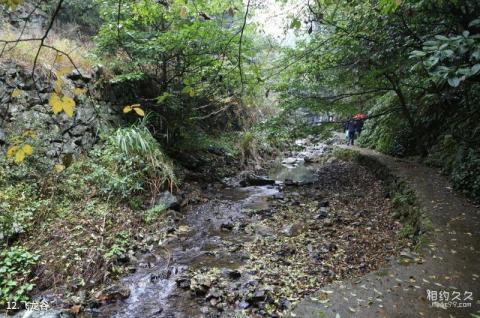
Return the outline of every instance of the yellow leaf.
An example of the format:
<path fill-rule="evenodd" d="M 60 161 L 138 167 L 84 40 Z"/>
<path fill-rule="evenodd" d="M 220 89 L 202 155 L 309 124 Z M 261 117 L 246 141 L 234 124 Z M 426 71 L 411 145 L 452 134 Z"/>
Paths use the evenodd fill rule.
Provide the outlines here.
<path fill-rule="evenodd" d="M 74 93 L 77 96 L 84 94 L 87 90 L 86 88 L 75 88 Z"/>
<path fill-rule="evenodd" d="M 136 115 L 138 115 L 142 117 L 146 116 L 145 115 L 144 111 L 140 107 L 136 107 L 132 109 L 138 114 Z"/>
<path fill-rule="evenodd" d="M 69 67 L 63 67 L 58 71 L 57 71 L 56 75 L 59 77 L 61 77 L 68 73 L 70 73 L 72 69 Z"/>
<path fill-rule="evenodd" d="M 132 111 L 132 107 L 130 106 L 125 106 L 123 109 L 123 113 L 128 113 Z"/>
<path fill-rule="evenodd" d="M 36 137 L 36 132 L 32 129 L 28 129 L 30 130 L 26 130 L 23 134 L 24 137 L 29 137 L 33 139 L 37 138 Z"/>
<path fill-rule="evenodd" d="M 68 117 L 73 117 L 75 105 L 76 105 L 74 100 L 70 97 L 66 96 L 63 96 L 62 99 L 62 106 L 64 111 Z"/>
<path fill-rule="evenodd" d="M 180 17 L 184 18 L 186 15 L 186 7 L 184 6 L 183 5 L 180 9 L 179 16 L 180 14 Z"/>
<path fill-rule="evenodd" d="M 33 151 L 33 148 L 28 144 L 24 144 L 21 149 L 25 154 L 26 155 L 32 155 Z"/>
<path fill-rule="evenodd" d="M 15 157 L 15 163 L 20 164 L 25 158 L 25 154 L 23 150 L 20 149 L 16 152 Z"/>
<path fill-rule="evenodd" d="M 64 55 L 61 54 L 57 56 L 56 61 L 60 63 L 64 61 Z"/>
<path fill-rule="evenodd" d="M 63 108 L 62 101 L 59 96 L 55 93 L 52 93 L 49 100 L 49 105 L 51 106 L 54 113 L 55 114 L 57 114 L 61 112 Z"/>
<path fill-rule="evenodd" d="M 62 88 L 63 82 L 59 79 L 54 82 L 54 91 L 58 94 L 60 94 Z"/>
<path fill-rule="evenodd" d="M 20 95 L 22 91 L 20 89 L 16 88 L 15 88 L 11 94 L 12 99 L 13 98 L 17 98 L 16 97 L 20 96 Z"/>
<path fill-rule="evenodd" d="M 18 147 L 16 146 L 11 146 L 7 151 L 7 156 L 8 158 L 12 158 L 15 154 L 16 150 L 17 152 Z"/>
<path fill-rule="evenodd" d="M 65 166 L 61 164 L 57 164 L 54 166 L 54 170 L 58 173 L 62 172 L 65 168 Z"/>

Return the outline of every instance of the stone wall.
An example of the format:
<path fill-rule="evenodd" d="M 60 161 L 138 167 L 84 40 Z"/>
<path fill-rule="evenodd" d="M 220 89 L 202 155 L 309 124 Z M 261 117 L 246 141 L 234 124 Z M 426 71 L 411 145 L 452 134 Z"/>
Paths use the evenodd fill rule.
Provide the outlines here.
<path fill-rule="evenodd" d="M 77 155 L 91 148 L 96 142 L 99 130 L 101 125 L 115 120 L 115 116 L 107 103 L 99 101 L 92 97 L 92 87 L 97 78 L 95 74 L 81 71 L 81 75 L 77 70 L 61 78 L 64 84 L 61 92 L 74 98 L 76 105 L 74 115 L 71 119 L 63 112 L 54 115 L 51 107 L 48 103 L 53 90 L 54 76 L 48 72 L 36 72 L 34 79 L 30 70 L 11 61 L 0 63 L 0 148 L 6 149 L 16 138 L 20 138 L 25 131 L 34 130 L 37 136 L 36 140 L 31 140 L 36 159 L 51 163 L 67 154 Z M 90 86 L 90 91 L 79 96 L 73 95 L 74 88 L 86 88 Z M 16 89 L 19 96 L 11 96 Z"/>

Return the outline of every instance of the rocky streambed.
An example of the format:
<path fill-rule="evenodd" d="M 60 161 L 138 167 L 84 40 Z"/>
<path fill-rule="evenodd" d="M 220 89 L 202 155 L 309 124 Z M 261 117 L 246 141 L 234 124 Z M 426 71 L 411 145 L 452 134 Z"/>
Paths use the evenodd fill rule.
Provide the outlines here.
<path fill-rule="evenodd" d="M 165 230 L 167 234 L 164 240 L 147 254 L 142 254 L 132 272 L 110 291 L 100 307 L 81 310 L 83 317 L 284 317 L 301 299 L 311 295 L 330 282 L 360 276 L 379 268 L 399 252 L 403 244 L 396 236 L 401 226 L 391 215 L 388 193 L 382 183 L 368 169 L 353 162 L 342 161 L 330 155 L 331 147 L 300 140 L 297 145 L 302 149 L 273 164 L 270 170 L 261 176 L 249 173 L 208 187 L 202 195 L 204 202 L 185 207 L 171 217 L 172 221 Z"/>
<path fill-rule="evenodd" d="M 325 156 L 331 149 L 325 145 L 313 145 L 306 142 L 298 142 L 303 150 L 275 164 L 266 176 L 246 174 L 239 178 L 212 186 L 206 191 L 207 201 L 201 204 L 188 207 L 178 215 L 165 240 L 156 252 L 145 256 L 136 272 L 121 282 L 131 291 L 129 297 L 103 306 L 89 315 L 109 317 L 242 317 L 283 316 L 293 308 L 298 301 L 330 282 L 360 276 L 378 268 L 399 252 L 402 243 L 395 236 L 401 226 L 391 215 L 388 195 L 381 181 L 375 178 L 365 167 Z"/>

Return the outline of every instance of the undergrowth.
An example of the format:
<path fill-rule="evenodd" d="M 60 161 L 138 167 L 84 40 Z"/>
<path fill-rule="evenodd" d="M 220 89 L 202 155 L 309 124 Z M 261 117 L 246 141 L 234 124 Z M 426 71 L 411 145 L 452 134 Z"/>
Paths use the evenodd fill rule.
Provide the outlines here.
<path fill-rule="evenodd" d="M 79 43 L 73 40 L 65 38 L 56 34 L 52 31 L 45 41 L 45 45 L 48 45 L 68 54 L 77 67 L 87 70 L 91 69 L 94 64 L 94 59 L 90 53 L 92 50 L 92 46 L 85 42 Z M 2 59 L 13 59 L 17 63 L 22 65 L 28 68 L 32 68 L 39 46 L 39 41 L 22 41 L 7 44 L 3 53 Z M 73 68 L 68 58 L 64 56 L 60 57 L 55 50 L 48 48 L 42 48 L 37 59 L 37 65 L 47 66 L 47 69 L 54 66 L 59 69 L 63 67 Z M 19 31 L 13 29 L 7 25 L 0 25 L 2 29 L 1 40 L 9 41 L 13 41 L 18 39 L 20 35 Z M 28 31 L 23 34 L 22 38 L 40 38 L 44 35 L 38 32 Z"/>
<path fill-rule="evenodd" d="M 0 245 L 4 251 L 0 256 L 0 271 L 2 278 L 0 285 L 0 304 L 9 299 L 27 299 L 31 291 L 49 290 L 70 297 L 73 304 L 79 301 L 74 295 L 81 289 L 94 293 L 93 288 L 114 280 L 128 270 L 123 261 L 133 250 L 147 249 L 153 237 L 160 239 L 164 233 L 158 231 L 159 223 L 164 222 L 163 209 L 149 209 L 155 192 L 173 187 L 176 181 L 172 165 L 152 136 L 139 124 L 134 127 L 105 132 L 101 138 L 101 142 L 85 156 L 76 159 L 61 172 L 51 171 L 45 174 L 33 173 L 35 157 L 29 158 L 20 168 L 0 155 Z M 148 243 L 142 237 L 151 237 Z"/>

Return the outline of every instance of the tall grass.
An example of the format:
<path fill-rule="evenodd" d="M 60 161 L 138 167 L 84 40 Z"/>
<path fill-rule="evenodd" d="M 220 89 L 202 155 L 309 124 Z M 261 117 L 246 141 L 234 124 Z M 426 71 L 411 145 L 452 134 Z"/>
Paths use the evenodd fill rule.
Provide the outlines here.
<path fill-rule="evenodd" d="M 79 42 L 66 38 L 55 32 L 51 31 L 45 42 L 46 45 L 54 47 L 68 54 L 77 67 L 84 69 L 90 69 L 94 63 L 92 58 L 89 52 L 93 51 L 93 43 L 83 42 Z M 0 59 L 5 60 L 11 59 L 20 64 L 28 68 L 33 66 L 34 60 L 41 41 L 19 41 L 21 42 L 10 43 L 6 46 L 3 54 Z M 53 49 L 42 47 L 37 61 L 37 65 L 47 70 L 58 69 L 65 67 L 71 68 L 73 66 L 67 57 L 59 58 L 59 54 Z M 11 41 L 17 40 L 20 36 L 20 32 L 5 24 L 0 26 L 0 40 Z M 30 30 L 22 35 L 22 39 L 33 38 L 42 38 L 44 30 Z M 0 43 L 0 49 L 3 49 L 3 43 Z"/>
<path fill-rule="evenodd" d="M 164 184 L 168 184 L 171 192 L 176 184 L 176 179 L 172 163 L 170 161 L 161 149 L 156 139 L 151 134 L 147 127 L 140 123 L 131 127 L 123 128 L 118 129 L 114 136 L 114 140 L 123 153 L 130 156 L 138 156 L 149 163 L 149 167 L 148 174 L 152 177 L 148 181 L 151 192 L 158 192 Z"/>

